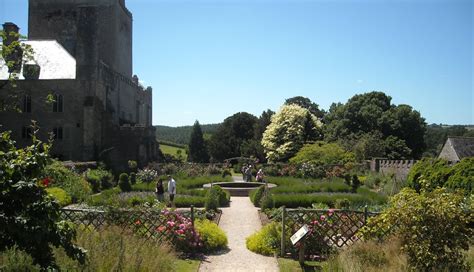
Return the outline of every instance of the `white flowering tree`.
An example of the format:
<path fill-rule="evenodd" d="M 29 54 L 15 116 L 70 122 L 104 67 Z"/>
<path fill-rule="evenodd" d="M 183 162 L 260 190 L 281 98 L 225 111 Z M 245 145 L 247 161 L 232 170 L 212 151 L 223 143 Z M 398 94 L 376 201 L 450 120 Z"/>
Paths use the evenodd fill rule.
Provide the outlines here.
<path fill-rule="evenodd" d="M 273 162 L 286 161 L 299 151 L 299 149 L 306 143 L 318 140 L 322 138 L 322 124 L 320 120 L 308 110 L 292 103 L 288 105 L 283 105 L 277 113 L 272 116 L 270 125 L 267 128 L 263 135 L 262 143 L 268 160 Z"/>

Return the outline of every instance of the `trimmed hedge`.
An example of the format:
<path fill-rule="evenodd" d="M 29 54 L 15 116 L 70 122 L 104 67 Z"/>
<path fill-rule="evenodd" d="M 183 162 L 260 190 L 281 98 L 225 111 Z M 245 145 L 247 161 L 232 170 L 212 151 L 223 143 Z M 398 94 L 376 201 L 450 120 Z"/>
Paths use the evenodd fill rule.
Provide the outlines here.
<path fill-rule="evenodd" d="M 352 206 L 360 206 L 376 204 L 381 204 L 386 202 L 386 198 L 377 194 L 373 195 L 367 193 L 363 194 L 331 194 L 323 195 L 301 194 L 279 194 L 273 195 L 274 202 L 276 207 L 286 206 L 287 208 L 312 207 L 312 203 L 323 203 L 331 207 L 335 207 L 336 201 L 339 199 L 346 199 L 350 202 Z"/>

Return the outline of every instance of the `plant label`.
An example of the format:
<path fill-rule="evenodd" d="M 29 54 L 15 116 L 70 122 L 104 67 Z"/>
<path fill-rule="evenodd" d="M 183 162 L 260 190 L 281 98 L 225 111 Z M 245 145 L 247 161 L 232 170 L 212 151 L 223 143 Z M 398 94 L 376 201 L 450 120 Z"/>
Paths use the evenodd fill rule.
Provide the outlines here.
<path fill-rule="evenodd" d="M 294 245 L 304 237 L 309 231 L 309 227 L 307 225 L 303 225 L 290 239 L 293 245 Z"/>

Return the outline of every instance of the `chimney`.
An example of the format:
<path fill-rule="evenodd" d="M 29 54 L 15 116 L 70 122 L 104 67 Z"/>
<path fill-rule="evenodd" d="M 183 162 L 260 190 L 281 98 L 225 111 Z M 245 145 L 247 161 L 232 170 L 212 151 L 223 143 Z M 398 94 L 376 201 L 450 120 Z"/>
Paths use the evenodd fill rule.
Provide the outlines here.
<path fill-rule="evenodd" d="M 4 45 L 8 46 L 15 41 L 18 41 L 19 39 L 19 27 L 15 24 L 11 22 L 5 22 L 3 25 L 3 30 L 5 34 L 6 38 L 7 39 L 3 41 Z"/>
<path fill-rule="evenodd" d="M 18 43 L 12 52 L 8 54 L 4 51 L 2 53 L 3 58 L 7 62 L 14 62 L 8 68 L 8 73 L 19 73 L 21 69 L 22 63 L 23 51 L 20 45 Z M 9 22 L 3 23 L 3 29 L 5 36 L 3 42 L 5 46 L 9 46 L 13 43 L 19 41 L 19 28 L 16 24 Z"/>
<path fill-rule="evenodd" d="M 139 83 L 139 79 L 137 75 L 133 75 L 132 80 L 137 86 Z"/>

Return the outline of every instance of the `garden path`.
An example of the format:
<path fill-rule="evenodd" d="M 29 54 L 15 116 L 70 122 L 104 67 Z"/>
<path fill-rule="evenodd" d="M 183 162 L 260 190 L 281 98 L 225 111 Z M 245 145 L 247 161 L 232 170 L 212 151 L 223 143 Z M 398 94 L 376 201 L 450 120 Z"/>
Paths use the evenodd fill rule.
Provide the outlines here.
<path fill-rule="evenodd" d="M 261 228 L 261 223 L 258 214 L 258 210 L 253 205 L 248 197 L 231 197 L 231 202 L 230 207 L 222 208 L 223 213 L 221 217 L 219 226 L 226 232 L 228 239 L 228 249 L 220 254 L 209 256 L 201 265 L 199 271 L 202 272 L 214 271 L 237 272 L 251 272 L 255 271 L 268 272 L 279 271 L 276 258 L 272 257 L 266 257 L 249 251 L 246 247 L 246 238 L 257 231 Z M 243 181 L 242 178 L 234 177 L 234 181 Z"/>

